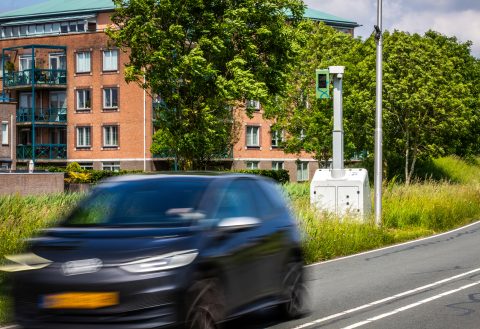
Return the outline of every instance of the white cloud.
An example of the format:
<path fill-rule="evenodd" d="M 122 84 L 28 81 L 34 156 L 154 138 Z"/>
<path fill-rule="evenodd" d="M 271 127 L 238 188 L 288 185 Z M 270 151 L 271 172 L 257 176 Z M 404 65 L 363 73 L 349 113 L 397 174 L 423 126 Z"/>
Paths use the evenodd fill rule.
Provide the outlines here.
<path fill-rule="evenodd" d="M 422 34 L 430 29 L 437 31 L 448 36 L 456 36 L 460 41 L 465 42 L 469 40 L 473 42 L 472 53 L 475 57 L 480 57 L 480 1 L 476 0 L 424 0 L 420 1 L 412 0 L 383 0 L 383 28 L 389 30 L 397 29 L 403 31 Z M 366 38 L 371 34 L 376 23 L 377 0 L 332 0 L 328 1 L 316 0 L 305 0 L 306 4 L 310 7 L 338 16 L 355 21 L 363 26 L 355 30 L 356 35 Z"/>

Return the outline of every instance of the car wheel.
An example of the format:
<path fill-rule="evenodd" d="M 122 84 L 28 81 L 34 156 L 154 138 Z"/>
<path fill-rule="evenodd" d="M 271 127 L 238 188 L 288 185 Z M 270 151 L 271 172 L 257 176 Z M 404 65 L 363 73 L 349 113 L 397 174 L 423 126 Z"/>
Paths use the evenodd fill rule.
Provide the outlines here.
<path fill-rule="evenodd" d="M 283 282 L 283 289 L 286 302 L 282 306 L 282 314 L 288 319 L 294 319 L 306 315 L 309 311 L 309 294 L 304 279 L 304 274 L 303 263 L 299 262 L 292 262 L 294 261 L 288 263 L 285 276 Z"/>
<path fill-rule="evenodd" d="M 224 319 L 225 304 L 222 289 L 217 279 L 204 279 L 196 282 L 188 291 L 188 299 L 186 321 L 186 329 L 218 329 L 220 321 Z"/>

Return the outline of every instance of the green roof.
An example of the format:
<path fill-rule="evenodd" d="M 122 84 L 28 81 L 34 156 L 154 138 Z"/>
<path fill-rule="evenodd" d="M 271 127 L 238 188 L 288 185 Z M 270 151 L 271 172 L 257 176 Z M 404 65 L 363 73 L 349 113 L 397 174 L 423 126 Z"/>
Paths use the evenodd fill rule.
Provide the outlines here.
<path fill-rule="evenodd" d="M 115 8 L 112 0 L 50 0 L 38 4 L 22 8 L 7 12 L 0 13 L 0 21 L 17 20 L 22 19 L 43 18 L 44 16 L 77 15 L 83 13 L 89 13 L 103 11 L 110 11 Z M 355 27 L 359 26 L 357 23 L 349 20 L 325 13 L 314 9 L 306 8 L 304 15 L 305 18 L 316 20 L 323 21 L 330 25 L 350 27 Z"/>
<path fill-rule="evenodd" d="M 306 8 L 305 10 L 304 17 L 307 18 L 315 20 L 323 21 L 330 24 L 335 25 L 347 26 L 352 27 L 356 27 L 360 26 L 358 23 L 336 16 L 310 8 Z"/>
<path fill-rule="evenodd" d="M 38 4 L 22 8 L 7 12 L 0 13 L 0 20 L 15 19 L 23 19 L 33 17 L 57 15 L 86 13 L 90 12 L 109 11 L 114 9 L 114 5 L 112 0 L 50 0 Z"/>

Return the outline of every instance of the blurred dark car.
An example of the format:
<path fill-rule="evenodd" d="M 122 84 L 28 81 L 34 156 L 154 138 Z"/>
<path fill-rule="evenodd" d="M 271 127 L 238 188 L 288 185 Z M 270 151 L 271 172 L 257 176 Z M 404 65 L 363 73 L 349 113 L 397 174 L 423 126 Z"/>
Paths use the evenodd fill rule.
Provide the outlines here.
<path fill-rule="evenodd" d="M 24 328 L 72 329 L 109 328 L 121 329 L 160 328 L 180 325 L 189 328 L 212 328 L 229 319 L 261 308 L 279 305 L 287 317 L 297 317 L 304 312 L 303 262 L 299 232 L 275 183 L 267 179 L 248 175 L 145 175 L 117 177 L 101 184 L 57 227 L 45 230 L 41 237 L 30 239 L 28 253 L 9 257 L 12 264 L 6 269 L 12 271 L 15 320 Z"/>

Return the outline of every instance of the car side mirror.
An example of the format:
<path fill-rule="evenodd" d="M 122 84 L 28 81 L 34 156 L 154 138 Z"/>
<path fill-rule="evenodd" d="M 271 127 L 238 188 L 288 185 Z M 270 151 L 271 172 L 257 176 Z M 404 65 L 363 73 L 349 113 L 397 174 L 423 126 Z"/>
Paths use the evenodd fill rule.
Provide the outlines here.
<path fill-rule="evenodd" d="M 258 218 L 252 217 L 230 217 L 222 219 L 217 226 L 220 231 L 227 232 L 232 232 L 244 230 L 253 228 L 259 226 L 261 222 Z"/>

